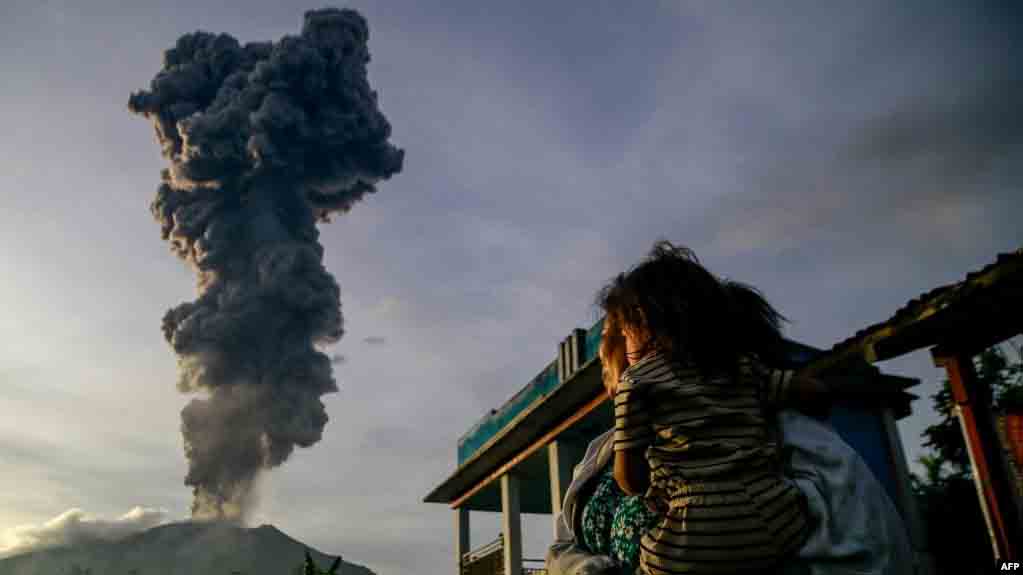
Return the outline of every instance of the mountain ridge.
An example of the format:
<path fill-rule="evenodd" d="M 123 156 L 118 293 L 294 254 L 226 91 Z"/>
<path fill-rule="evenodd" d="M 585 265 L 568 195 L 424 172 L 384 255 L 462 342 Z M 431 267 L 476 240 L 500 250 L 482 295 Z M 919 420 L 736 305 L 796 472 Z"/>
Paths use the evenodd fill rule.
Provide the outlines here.
<path fill-rule="evenodd" d="M 178 522 L 161 525 L 115 541 L 93 541 L 35 551 L 0 559 L 0 575 L 229 575 L 236 573 L 243 575 L 292 575 L 300 572 L 306 548 L 317 565 L 325 569 L 337 558 L 305 545 L 269 524 L 251 528 L 226 523 Z M 343 560 L 337 575 L 376 575 L 365 566 Z"/>

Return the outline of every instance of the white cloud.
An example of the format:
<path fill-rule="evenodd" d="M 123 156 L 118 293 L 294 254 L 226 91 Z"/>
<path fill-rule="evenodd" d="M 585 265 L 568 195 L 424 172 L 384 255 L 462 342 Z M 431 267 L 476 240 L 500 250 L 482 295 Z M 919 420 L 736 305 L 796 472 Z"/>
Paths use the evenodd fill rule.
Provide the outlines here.
<path fill-rule="evenodd" d="M 41 524 L 22 525 L 7 529 L 0 536 L 0 558 L 61 546 L 67 546 L 94 541 L 117 541 L 170 521 L 166 510 L 141 507 L 137 506 L 116 519 L 105 519 L 91 516 L 81 509 L 73 508 Z"/>

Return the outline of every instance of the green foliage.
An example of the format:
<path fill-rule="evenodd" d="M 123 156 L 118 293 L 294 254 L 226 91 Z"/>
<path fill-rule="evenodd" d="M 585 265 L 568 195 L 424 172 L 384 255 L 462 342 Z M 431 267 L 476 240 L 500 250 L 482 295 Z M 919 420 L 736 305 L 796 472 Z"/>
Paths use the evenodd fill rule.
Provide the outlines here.
<path fill-rule="evenodd" d="M 308 549 L 305 550 L 305 560 L 302 573 L 305 575 L 336 575 L 341 563 L 341 557 L 337 557 L 336 559 L 328 570 L 319 569 L 315 564 L 312 559 Z"/>
<path fill-rule="evenodd" d="M 962 574 L 977 572 L 978 566 L 986 569 L 994 559 L 976 489 L 972 479 L 968 454 L 956 414 L 950 384 L 946 379 L 941 389 L 931 397 L 934 410 L 943 417 L 938 423 L 927 428 L 922 434 L 929 452 L 917 460 L 925 468 L 923 477 L 913 474 L 911 480 L 928 532 L 928 547 L 934 558 L 937 573 Z M 996 412 L 1023 408 L 1023 348 L 1013 347 L 1015 358 L 1011 358 L 997 346 L 982 352 L 975 362 L 980 387 L 988 389 L 989 395 L 980 399 L 990 402 Z"/>
<path fill-rule="evenodd" d="M 936 466 L 934 480 L 938 479 L 947 473 L 949 477 L 970 478 L 969 460 L 959 422 L 954 411 L 954 402 L 950 385 L 946 378 L 940 391 L 932 396 L 933 409 L 943 417 L 937 424 L 927 427 L 923 433 L 924 445 L 932 450 L 935 461 L 925 462 L 923 457 L 920 461 L 931 475 L 930 465 Z M 990 395 L 981 399 L 991 402 L 995 412 L 1023 409 L 1023 348 L 1012 347 L 1016 359 L 1010 359 L 1008 355 L 998 347 L 992 347 L 981 353 L 976 362 L 979 388 L 988 390 Z M 915 483 L 921 479 L 914 477 Z"/>
<path fill-rule="evenodd" d="M 1004 376 L 1004 384 L 996 390 L 995 401 L 997 409 L 1004 411 L 1023 411 L 1023 343 L 1018 346 L 1012 346 L 1016 356 L 1015 362 L 1003 357 L 1006 361 L 1003 372 Z"/>

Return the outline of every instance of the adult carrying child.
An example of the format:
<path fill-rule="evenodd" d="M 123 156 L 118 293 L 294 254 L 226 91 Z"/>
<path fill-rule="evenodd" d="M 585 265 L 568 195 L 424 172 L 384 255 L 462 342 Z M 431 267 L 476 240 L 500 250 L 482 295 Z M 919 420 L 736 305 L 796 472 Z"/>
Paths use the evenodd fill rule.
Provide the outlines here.
<path fill-rule="evenodd" d="M 778 567 L 801 546 L 810 531 L 810 515 L 803 492 L 782 473 L 780 448 L 773 423 L 773 411 L 787 404 L 811 404 L 824 387 L 816 380 L 777 368 L 781 347 L 780 316 L 753 288 L 720 280 L 703 268 L 690 250 L 659 241 L 648 258 L 627 273 L 619 275 L 600 293 L 599 302 L 606 314 L 601 351 L 605 383 L 614 399 L 613 479 L 619 491 L 606 478 L 597 484 L 591 503 L 583 511 L 583 541 L 607 542 L 607 550 L 626 565 L 636 564 L 648 575 L 760 572 Z M 641 495 L 642 506 L 626 497 Z M 606 538 L 602 536 L 604 524 L 612 526 Z"/>

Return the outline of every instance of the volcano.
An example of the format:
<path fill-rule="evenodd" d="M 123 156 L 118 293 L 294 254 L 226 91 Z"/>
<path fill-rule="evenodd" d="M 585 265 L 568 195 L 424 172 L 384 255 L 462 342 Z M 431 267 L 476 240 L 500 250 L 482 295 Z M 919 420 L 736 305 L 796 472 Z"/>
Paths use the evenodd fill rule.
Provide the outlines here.
<path fill-rule="evenodd" d="M 227 522 L 182 522 L 159 526 L 115 542 L 99 541 L 37 551 L 0 560 L 0 575 L 233 575 L 291 575 L 300 573 L 306 548 L 319 568 L 326 570 L 336 558 L 313 549 L 288 536 L 272 525 L 248 528 Z M 372 571 L 363 566 L 342 561 L 337 575 L 374 575 Z"/>

